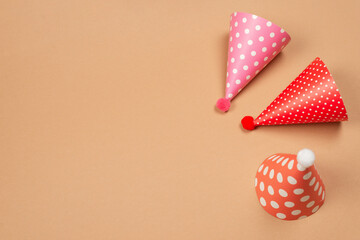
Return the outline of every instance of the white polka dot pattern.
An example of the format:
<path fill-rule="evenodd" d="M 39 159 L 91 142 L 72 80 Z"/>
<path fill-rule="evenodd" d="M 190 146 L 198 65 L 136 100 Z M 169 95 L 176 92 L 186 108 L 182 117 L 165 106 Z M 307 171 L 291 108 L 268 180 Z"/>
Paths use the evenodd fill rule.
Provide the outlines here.
<path fill-rule="evenodd" d="M 228 60 L 226 84 L 230 87 L 226 87 L 225 98 L 231 100 L 255 77 L 257 73 L 261 71 L 290 41 L 290 36 L 282 29 L 278 26 L 263 18 L 247 13 L 242 13 L 238 12 L 231 15 L 230 26 Z M 271 49 L 271 51 L 264 51 L 264 49 Z"/>
<path fill-rule="evenodd" d="M 336 85 L 328 69 L 324 63 L 320 58 L 317 58 L 278 96 L 254 121 L 255 126 L 264 125 L 274 125 L 293 124 L 310 123 L 333 122 L 344 121 L 348 120 L 347 112 L 344 105 L 342 98 Z M 296 166 L 301 170 L 302 166 Z"/>
<path fill-rule="evenodd" d="M 298 164 L 296 155 L 286 154 L 274 154 L 266 159 L 260 166 L 257 172 L 255 180 L 255 189 L 260 203 L 265 210 L 272 215 L 280 219 L 289 220 L 297 220 L 309 216 L 317 211 L 321 207 L 324 202 L 325 196 L 325 187 L 314 165 L 307 168 L 302 168 L 297 166 Z"/>

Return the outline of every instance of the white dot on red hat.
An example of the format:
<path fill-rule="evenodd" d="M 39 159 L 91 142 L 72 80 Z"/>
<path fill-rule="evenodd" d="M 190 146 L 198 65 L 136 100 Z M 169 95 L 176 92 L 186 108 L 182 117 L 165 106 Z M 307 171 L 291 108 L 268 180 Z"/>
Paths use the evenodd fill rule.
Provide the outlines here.
<path fill-rule="evenodd" d="M 277 213 L 276 216 L 280 219 L 285 219 L 286 217 L 286 215 L 282 213 Z"/>
<path fill-rule="evenodd" d="M 264 166 L 264 164 L 261 164 L 261 165 L 258 170 L 258 172 L 261 172 Z"/>
<path fill-rule="evenodd" d="M 293 190 L 294 194 L 299 195 L 303 193 L 304 191 L 304 189 L 298 188 L 299 189 L 295 189 L 294 192 Z"/>
<path fill-rule="evenodd" d="M 294 162 L 294 160 L 291 160 L 288 164 L 288 168 L 291 170 L 293 166 Z"/>
<path fill-rule="evenodd" d="M 276 159 L 277 159 L 281 156 L 276 156 L 276 157 L 272 159 L 272 161 L 276 161 Z"/>
<path fill-rule="evenodd" d="M 303 176 L 304 181 L 305 180 L 308 180 L 311 176 L 312 172 L 309 172 Z"/>
<path fill-rule="evenodd" d="M 264 191 L 264 187 L 265 189 L 264 184 L 263 182 L 262 182 L 260 182 L 260 190 L 263 191 Z"/>
<path fill-rule="evenodd" d="M 309 200 L 310 196 L 308 195 L 304 196 L 299 200 L 302 202 L 307 202 L 305 201 Z"/>
<path fill-rule="evenodd" d="M 319 182 L 317 182 L 314 188 L 314 191 L 318 191 L 317 190 L 319 186 Z"/>
<path fill-rule="evenodd" d="M 295 206 L 295 204 L 293 202 L 287 201 L 283 204 L 287 207 L 290 208 Z"/>
<path fill-rule="evenodd" d="M 266 206 L 266 202 L 264 198 L 262 196 L 260 199 L 260 202 L 262 206 Z"/>
<path fill-rule="evenodd" d="M 317 206 L 312 209 L 312 213 L 315 213 L 319 208 L 319 206 Z"/>
<path fill-rule="evenodd" d="M 311 186 L 315 183 L 316 179 L 317 178 L 313 177 L 309 184 L 309 186 Z"/>
<path fill-rule="evenodd" d="M 295 210 L 290 213 L 293 215 L 299 215 L 301 212 L 301 210 Z"/>
<path fill-rule="evenodd" d="M 273 208 L 278 209 L 279 207 L 278 203 L 274 201 L 271 201 L 270 203 Z"/>
<path fill-rule="evenodd" d="M 289 158 L 286 158 L 281 164 L 282 166 L 286 166 L 284 165 L 288 162 Z"/>
<path fill-rule="evenodd" d="M 268 167 L 267 165 L 263 172 L 263 175 L 266 175 L 268 171 Z"/>
<path fill-rule="evenodd" d="M 274 169 L 272 169 L 269 174 L 270 179 L 272 179 L 274 176 Z"/>
<path fill-rule="evenodd" d="M 318 194 L 320 197 L 322 190 L 322 185 L 319 190 Z"/>
<path fill-rule="evenodd" d="M 281 189 L 279 189 L 279 192 L 280 196 L 285 197 L 289 196 L 288 195 L 288 194 L 285 190 Z"/>
<path fill-rule="evenodd" d="M 268 187 L 268 191 L 270 195 L 274 195 L 274 190 L 272 186 L 270 184 Z"/>
<path fill-rule="evenodd" d="M 285 157 L 283 157 L 279 158 L 276 162 L 276 163 L 280 163 L 284 158 Z"/>
<path fill-rule="evenodd" d="M 309 202 L 306 206 L 308 208 L 312 207 L 315 203 L 315 201 L 313 201 Z"/>
<path fill-rule="evenodd" d="M 288 176 L 287 179 L 290 184 L 295 185 L 297 183 L 296 179 L 291 176 Z"/>
<path fill-rule="evenodd" d="M 298 163 L 297 165 L 297 169 L 300 171 L 305 171 L 306 169 L 306 168 L 302 166 Z"/>

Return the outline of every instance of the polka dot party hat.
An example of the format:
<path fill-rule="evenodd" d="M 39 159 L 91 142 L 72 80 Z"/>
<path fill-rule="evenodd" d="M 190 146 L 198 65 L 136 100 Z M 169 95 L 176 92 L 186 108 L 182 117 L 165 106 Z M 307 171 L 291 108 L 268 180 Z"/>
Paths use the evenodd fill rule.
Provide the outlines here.
<path fill-rule="evenodd" d="M 314 165 L 315 155 L 310 149 L 302 149 L 297 155 L 287 154 L 275 154 L 267 158 L 260 166 L 256 174 L 255 183 L 255 188 L 257 196 L 261 205 L 268 213 L 277 218 L 285 220 L 295 220 L 304 218 L 309 216 L 316 212 L 323 205 L 325 197 L 325 187 Z"/>
<path fill-rule="evenodd" d="M 251 116 L 244 117 L 241 122 L 244 128 L 248 130 L 253 130 L 256 126 L 265 125 L 274 125 L 293 124 L 310 123 L 333 122 L 345 121 L 349 119 L 341 96 L 333 78 L 325 64 L 320 58 L 316 58 L 277 98 L 254 120 Z"/>
<path fill-rule="evenodd" d="M 230 107 L 230 102 L 257 74 L 290 42 L 290 36 L 282 28 L 263 18 L 247 13 L 236 12 L 231 15 L 230 24 L 229 45 L 228 52 L 227 73 L 225 93 L 225 97 L 218 100 L 216 105 L 218 109 L 224 112 L 228 111 Z"/>

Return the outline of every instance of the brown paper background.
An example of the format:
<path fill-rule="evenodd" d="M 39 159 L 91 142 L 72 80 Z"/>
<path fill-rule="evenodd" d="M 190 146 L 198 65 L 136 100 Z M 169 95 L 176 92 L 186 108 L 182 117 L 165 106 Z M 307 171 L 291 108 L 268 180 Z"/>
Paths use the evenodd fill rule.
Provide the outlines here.
<path fill-rule="evenodd" d="M 360 191 L 360 160 L 358 150 L 360 140 L 359 77 L 360 4 L 358 0 L 252 1 L 236 0 L 133 1 L 37 0 L 1 0 L 0 8 L 0 239 L 9 240 L 102 240 L 107 239 L 140 240 L 297 239 L 359 239 Z M 316 154 L 316 163 L 326 187 L 327 197 L 324 206 L 314 215 L 304 220 L 289 222 L 277 220 L 263 210 L 257 200 L 253 185 L 256 169 L 265 157 L 277 152 L 294 153 L 305 147 L 313 149 Z M 247 133 L 238 126 L 243 115 L 257 116 L 317 55 L 323 59 L 333 74 L 347 107 L 350 121 L 339 124 L 317 124 L 302 126 L 263 127 Z M 224 115 L 214 109 L 215 101 L 224 94 L 229 17 L 233 11 L 249 12 L 267 18 L 287 30 L 293 39 L 279 56 L 233 101 L 231 111 Z"/>

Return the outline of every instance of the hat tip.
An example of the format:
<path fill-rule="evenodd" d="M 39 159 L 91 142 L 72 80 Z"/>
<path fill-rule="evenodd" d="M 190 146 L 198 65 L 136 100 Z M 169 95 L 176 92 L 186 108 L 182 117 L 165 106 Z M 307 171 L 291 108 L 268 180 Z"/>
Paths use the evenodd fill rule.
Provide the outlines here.
<path fill-rule="evenodd" d="M 225 98 L 222 98 L 218 99 L 218 100 L 216 104 L 216 106 L 220 111 L 224 112 L 227 112 L 229 110 L 231 103 L 230 105 L 230 100 Z"/>
<path fill-rule="evenodd" d="M 307 168 L 313 165 L 315 160 L 315 155 L 313 151 L 309 149 L 305 148 L 301 150 L 300 150 L 297 155 L 297 160 L 299 164 L 305 168 Z"/>
<path fill-rule="evenodd" d="M 253 130 L 255 128 L 254 119 L 253 117 L 249 116 L 245 116 L 241 121 L 241 123 L 244 129 L 249 130 Z"/>

